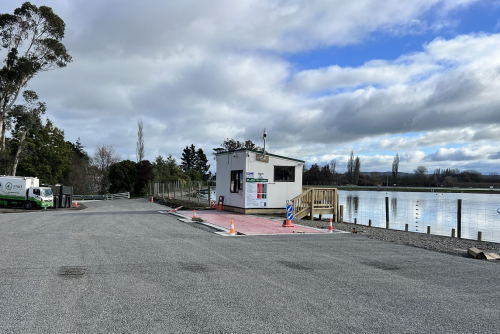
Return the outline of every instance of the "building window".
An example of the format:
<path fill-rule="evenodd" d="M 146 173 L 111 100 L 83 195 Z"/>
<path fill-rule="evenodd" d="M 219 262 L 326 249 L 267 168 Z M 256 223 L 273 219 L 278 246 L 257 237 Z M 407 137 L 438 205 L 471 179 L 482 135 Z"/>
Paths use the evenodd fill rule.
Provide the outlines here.
<path fill-rule="evenodd" d="M 274 181 L 277 182 L 294 182 L 295 180 L 295 166 L 274 166 Z"/>
<path fill-rule="evenodd" d="M 239 170 L 235 171 L 231 171 L 231 176 L 230 191 L 233 193 L 237 193 L 241 190 L 243 190 L 243 172 L 242 170 Z"/>

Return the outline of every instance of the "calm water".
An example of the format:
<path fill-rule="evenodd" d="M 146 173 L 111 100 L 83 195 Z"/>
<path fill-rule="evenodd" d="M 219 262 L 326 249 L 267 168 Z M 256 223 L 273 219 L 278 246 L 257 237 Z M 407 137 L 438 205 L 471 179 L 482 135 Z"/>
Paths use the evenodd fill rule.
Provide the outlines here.
<path fill-rule="evenodd" d="M 500 194 L 439 193 L 431 192 L 396 192 L 374 191 L 339 191 L 339 205 L 343 205 L 343 211 L 344 221 L 353 222 L 356 218 L 358 224 L 368 225 L 370 218 L 372 222 L 372 226 L 385 227 L 385 197 L 389 197 L 390 229 L 405 230 L 405 224 L 409 224 L 409 230 L 413 232 L 427 233 L 427 226 L 431 226 L 431 234 L 450 236 L 453 228 L 457 229 L 457 213 L 458 199 L 462 199 L 462 238 L 471 239 L 477 239 L 478 231 L 482 232 L 483 241 L 489 241 L 500 242 L 500 214 L 496 211 L 500 209 Z"/>

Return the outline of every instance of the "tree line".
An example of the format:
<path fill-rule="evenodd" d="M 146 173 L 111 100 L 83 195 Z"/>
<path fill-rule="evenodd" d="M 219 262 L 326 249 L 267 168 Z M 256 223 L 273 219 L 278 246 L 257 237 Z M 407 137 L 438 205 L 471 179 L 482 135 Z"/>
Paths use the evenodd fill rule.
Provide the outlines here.
<path fill-rule="evenodd" d="M 418 187 L 422 186 L 429 187 L 482 187 L 497 186 L 500 182 L 500 178 L 497 173 L 490 173 L 490 175 L 484 175 L 474 169 L 463 170 L 447 168 L 438 168 L 433 171 L 433 174 L 428 174 L 428 169 L 424 166 L 417 166 L 412 173 L 407 173 L 401 174 L 399 171 L 399 154 L 395 155 L 393 160 L 391 173 L 380 173 L 376 172 L 362 173 L 360 170 L 361 163 L 359 157 L 354 158 L 352 150 L 348 160 L 346 172 L 342 173 L 336 172 L 337 162 L 335 158 L 328 164 L 321 166 L 314 164 L 309 168 L 304 168 L 303 173 L 303 183 L 306 185 L 343 185 L 372 186 L 387 186 Z"/>

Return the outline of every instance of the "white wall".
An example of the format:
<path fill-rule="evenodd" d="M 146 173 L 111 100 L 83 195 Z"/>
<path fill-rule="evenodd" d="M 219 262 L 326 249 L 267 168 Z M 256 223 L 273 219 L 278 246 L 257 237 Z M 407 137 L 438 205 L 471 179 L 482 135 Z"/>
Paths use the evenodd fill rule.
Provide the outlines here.
<path fill-rule="evenodd" d="M 243 208 L 244 206 L 244 190 L 241 195 L 237 193 L 230 193 L 230 186 L 231 170 L 243 170 L 243 176 L 245 175 L 246 157 L 245 152 L 238 152 L 236 153 L 222 154 L 217 156 L 216 179 L 216 184 L 217 202 L 220 195 L 225 196 L 224 205 L 233 206 Z"/>
<path fill-rule="evenodd" d="M 225 196 L 224 204 L 245 209 L 245 191 L 246 183 L 244 183 L 244 189 L 241 195 L 230 192 L 230 182 L 231 170 L 243 170 L 243 177 L 245 178 L 247 172 L 253 172 L 256 179 L 261 172 L 264 179 L 268 179 L 267 202 L 267 208 L 286 208 L 286 201 L 294 198 L 302 193 L 302 180 L 303 164 L 297 161 L 287 159 L 283 157 L 269 156 L 269 162 L 266 163 L 256 159 L 256 152 L 249 152 L 241 151 L 236 153 L 222 154 L 217 156 L 217 165 L 216 169 L 217 177 L 217 184 L 216 188 L 218 200 L 219 195 Z M 274 166 L 295 166 L 295 182 L 274 182 Z"/>

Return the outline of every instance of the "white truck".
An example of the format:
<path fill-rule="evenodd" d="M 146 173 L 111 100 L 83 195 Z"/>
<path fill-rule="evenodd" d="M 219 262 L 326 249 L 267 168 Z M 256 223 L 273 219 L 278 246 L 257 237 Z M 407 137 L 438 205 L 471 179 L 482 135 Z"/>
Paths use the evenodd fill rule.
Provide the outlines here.
<path fill-rule="evenodd" d="M 39 179 L 35 177 L 7 176 L 0 176 L 0 205 L 7 206 L 22 206 L 26 209 L 30 209 L 36 207 L 46 208 L 49 207 L 53 207 L 53 192 L 51 188 L 39 186 Z"/>

